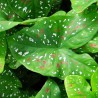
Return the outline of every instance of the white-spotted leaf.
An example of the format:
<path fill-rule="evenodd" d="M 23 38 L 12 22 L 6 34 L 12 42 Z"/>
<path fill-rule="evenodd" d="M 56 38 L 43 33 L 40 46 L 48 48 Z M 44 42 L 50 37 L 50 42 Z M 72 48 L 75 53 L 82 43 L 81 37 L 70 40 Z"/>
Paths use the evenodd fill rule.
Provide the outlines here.
<path fill-rule="evenodd" d="M 74 10 L 78 13 L 82 12 L 84 10 L 90 6 L 92 4 L 98 1 L 96 0 L 71 0 L 73 10 Z"/>
<path fill-rule="evenodd" d="M 53 80 L 49 79 L 48 79 L 42 88 L 35 97 L 36 98 L 61 98 L 60 91 L 59 87 L 58 86 Z"/>
<path fill-rule="evenodd" d="M 91 76 L 93 72 L 95 72 L 96 66 L 97 68 L 97 63 L 87 54 L 83 54 L 79 55 L 71 51 L 70 49 L 74 49 L 79 47 L 83 45 L 89 41 L 97 32 L 96 19 L 93 22 L 92 19 L 94 18 L 93 16 L 89 17 L 90 13 L 86 16 L 86 12 L 85 14 L 76 16 L 72 16 L 68 17 L 69 16 L 62 15 L 59 17 L 56 15 L 50 17 L 37 22 L 34 26 L 25 28 L 16 34 L 8 38 L 9 47 L 11 51 L 11 52 L 15 58 L 17 60 L 22 64 L 28 69 L 35 72 L 39 73 L 46 76 L 50 76 L 57 77 L 61 79 L 62 79 L 66 78 L 64 77 L 70 74 L 78 74 L 84 76 L 84 77 L 89 79 Z M 85 24 L 87 26 L 82 26 Z M 77 25 L 73 25 L 73 23 L 75 24 Z M 74 18 L 74 23 L 73 21 Z"/>
<path fill-rule="evenodd" d="M 91 88 L 89 84 L 83 77 L 76 75 L 71 75 L 66 77 L 64 82 L 66 90 L 68 97 L 69 98 L 95 98 L 94 93 L 90 91 Z"/>
<path fill-rule="evenodd" d="M 9 0 L 8 1 L 7 3 L 7 0 L 0 0 L 0 15 L 1 13 L 6 17 L 3 17 L 7 20 L 16 21 L 22 21 L 22 20 L 11 8 L 8 3 L 8 2 L 10 2 Z M 14 5 L 13 3 L 12 5 Z"/>
<path fill-rule="evenodd" d="M 9 5 L 16 14 L 17 12 L 17 16 L 18 15 L 24 19 L 33 18 L 43 17 L 47 16 L 51 9 L 52 5 L 54 2 L 54 0 L 32 0 L 34 1 L 30 0 L 15 0 L 17 1 L 11 0 L 9 3 L 9 0 L 7 0 L 7 1 Z M 60 5 L 60 2 L 59 3 Z"/>
<path fill-rule="evenodd" d="M 1 75 L 0 73 L 0 98 L 29 98 L 29 97 L 28 93 L 23 91 L 18 88 L 21 88 L 22 87 L 21 83 L 11 70 L 6 66 L 5 65 L 5 69 Z"/>

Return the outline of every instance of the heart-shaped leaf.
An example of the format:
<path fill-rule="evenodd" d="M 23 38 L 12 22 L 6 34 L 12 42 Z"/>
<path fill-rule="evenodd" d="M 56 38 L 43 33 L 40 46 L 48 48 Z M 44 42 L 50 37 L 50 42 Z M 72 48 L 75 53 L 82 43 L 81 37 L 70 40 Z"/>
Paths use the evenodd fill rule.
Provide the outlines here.
<path fill-rule="evenodd" d="M 0 72 L 1 74 L 4 68 L 5 62 L 6 50 L 6 43 L 5 32 L 1 32 L 0 35 Z"/>
<path fill-rule="evenodd" d="M 97 0 L 80 0 L 82 1 L 78 0 L 71 0 L 72 6 L 73 9 L 78 13 L 82 12 L 84 10 L 88 7 L 95 2 L 97 2 Z"/>
<path fill-rule="evenodd" d="M 66 77 L 64 82 L 66 90 L 68 97 L 69 98 L 95 98 L 94 93 L 90 91 L 91 88 L 89 84 L 83 77 L 76 75 L 71 75 Z"/>
<path fill-rule="evenodd" d="M 20 82 L 11 70 L 6 66 L 4 71 L 1 75 L 0 73 L 0 97 L 3 98 L 28 98 L 29 97 L 28 93 L 20 90 L 18 89 L 22 87 L 22 86 Z"/>
<path fill-rule="evenodd" d="M 91 21 L 93 17 L 92 15 L 90 18 L 84 14 L 83 15 L 73 16 L 68 17 L 64 15 L 62 15 L 59 17 L 56 15 L 52 16 L 49 18 L 44 19 L 38 22 L 33 26 L 29 28 L 28 27 L 21 30 L 21 31 L 14 35 L 10 37 L 9 37 L 8 41 L 9 43 L 9 47 L 12 53 L 16 60 L 17 60 L 22 64 L 28 69 L 46 76 L 50 76 L 57 77 L 61 79 L 62 79 L 66 78 L 64 77 L 70 74 L 78 74 L 83 76 L 86 78 L 90 78 L 92 74 L 95 70 L 97 66 L 97 64 L 90 56 L 86 54 L 82 54 L 80 55 L 76 54 L 70 50 L 68 49 L 70 48 L 75 49 L 73 48 L 77 48 L 83 45 L 95 35 L 97 30 L 96 23 L 96 21 Z M 74 24 L 76 24 L 77 25 L 73 25 L 73 19 L 75 19 Z M 86 26 L 86 28 L 82 25 L 85 24 Z M 82 26 L 78 27 L 80 23 L 80 25 Z M 85 38 L 84 36 L 85 34 Z"/>
<path fill-rule="evenodd" d="M 61 98 L 60 91 L 59 87 L 58 86 L 53 80 L 49 79 L 48 79 L 42 88 L 35 97 L 36 98 Z"/>

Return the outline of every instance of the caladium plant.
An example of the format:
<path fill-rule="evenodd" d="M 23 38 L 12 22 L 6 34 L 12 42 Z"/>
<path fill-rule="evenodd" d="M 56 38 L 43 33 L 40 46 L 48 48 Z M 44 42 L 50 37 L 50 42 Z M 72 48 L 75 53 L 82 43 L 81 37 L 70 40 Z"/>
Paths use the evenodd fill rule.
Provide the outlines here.
<path fill-rule="evenodd" d="M 0 0 L 0 43 L 0 84 L 0 97 L 3 98 L 43 98 L 97 98 L 98 96 L 97 84 L 98 84 L 97 78 L 98 68 L 97 52 L 98 52 L 98 13 L 98 9 L 97 0 L 85 0 L 87 1 L 81 0 L 82 1 L 76 0 L 70 0 L 71 6 L 69 11 L 65 11 L 64 9 L 61 9 L 64 1 L 60 0 L 56 1 L 56 0 L 14 0 Z"/>

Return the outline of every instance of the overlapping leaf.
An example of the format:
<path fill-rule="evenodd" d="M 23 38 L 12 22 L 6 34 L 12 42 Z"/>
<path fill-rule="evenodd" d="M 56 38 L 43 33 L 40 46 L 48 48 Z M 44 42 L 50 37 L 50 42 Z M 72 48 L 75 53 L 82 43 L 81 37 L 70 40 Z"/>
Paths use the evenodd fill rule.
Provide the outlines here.
<path fill-rule="evenodd" d="M 90 91 L 91 88 L 89 84 L 83 77 L 76 75 L 71 75 L 65 78 L 65 82 L 63 83 L 65 83 L 65 87 L 67 92 L 68 98 L 98 98 L 96 97 L 95 97 L 94 93 Z"/>
<path fill-rule="evenodd" d="M 9 21 L 8 21 L 4 19 L 3 21 L 3 17 L 0 17 L 1 18 L 0 25 L 0 32 L 2 32 L 10 29 L 18 25 L 23 25 L 21 26 L 28 25 L 26 26 L 31 25 L 32 25 L 36 23 L 38 21 L 40 21 L 44 19 L 45 18 L 47 17 L 38 18 L 34 19 L 29 19 L 21 22 Z"/>
<path fill-rule="evenodd" d="M 53 16 L 49 18 L 44 19 L 41 21 L 37 22 L 34 26 L 29 28 L 25 28 L 16 34 L 10 37 L 9 38 L 8 43 L 9 41 L 9 48 L 10 48 L 13 55 L 16 59 L 28 69 L 34 71 L 43 75 L 57 77 L 64 79 L 65 77 L 66 76 L 70 74 L 78 74 L 82 75 L 86 78 L 90 78 L 90 77 L 95 70 L 97 66 L 97 64 L 89 55 L 85 54 L 80 55 L 76 54 L 70 50 L 68 49 L 70 48 L 75 49 L 73 48 L 77 48 L 83 45 L 89 41 L 96 33 L 97 29 L 96 18 L 95 21 L 93 21 L 91 20 L 95 17 L 93 16 L 89 16 L 92 14 L 87 15 L 83 13 L 83 15 L 79 15 L 67 17 L 68 16 L 63 15 L 59 17 L 56 15 Z"/>
<path fill-rule="evenodd" d="M 6 20 L 17 21 L 22 21 L 22 19 L 12 10 L 7 1 L 8 0 L 0 0 L 0 7 L 1 11 L 0 9 L 0 15 L 2 13 L 5 17 Z M 13 5 L 13 4 L 12 3 L 12 5 Z"/>
<path fill-rule="evenodd" d="M 5 32 L 1 32 L 0 35 L 0 72 L 1 74 L 4 68 L 5 62 L 6 50 L 6 43 Z"/>
<path fill-rule="evenodd" d="M 36 98 L 61 98 L 60 91 L 59 87 L 58 86 L 53 80 L 49 79 L 48 79 L 42 88 L 35 97 Z M 32 96 L 32 98 L 33 98 L 33 97 Z"/>
<path fill-rule="evenodd" d="M 7 30 L 19 24 L 21 22 L 17 22 L 7 21 L 0 21 L 0 32 Z"/>
<path fill-rule="evenodd" d="M 78 0 L 71 0 L 72 6 L 73 9 L 78 13 L 82 12 L 84 10 L 92 4 L 98 1 L 96 0 L 80 0 L 82 1 Z"/>
<path fill-rule="evenodd" d="M 22 87 L 22 86 L 20 82 L 17 78 L 9 68 L 5 67 L 5 69 L 3 73 L 1 74 L 0 75 L 0 97 L 3 98 L 8 98 L 6 97 L 11 98 L 19 98 L 17 97 L 22 98 L 29 98 L 29 97 L 28 93 L 20 90 L 18 89 Z"/>

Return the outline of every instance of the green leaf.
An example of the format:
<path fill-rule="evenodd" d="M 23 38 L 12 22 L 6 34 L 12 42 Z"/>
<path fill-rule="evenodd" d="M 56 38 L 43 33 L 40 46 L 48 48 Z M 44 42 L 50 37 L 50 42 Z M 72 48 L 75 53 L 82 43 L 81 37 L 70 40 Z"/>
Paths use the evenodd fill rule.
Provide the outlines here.
<path fill-rule="evenodd" d="M 4 17 L 6 17 L 1 11 L 0 14 L 0 21 L 4 21 L 6 18 Z"/>
<path fill-rule="evenodd" d="M 97 64 L 89 55 L 85 54 L 80 55 L 76 54 L 69 50 L 65 48 L 61 49 L 57 48 L 39 48 L 31 46 L 23 45 L 19 44 L 14 42 L 15 46 L 11 45 L 11 51 L 15 58 L 28 69 L 32 71 L 34 71 L 43 75 L 48 76 L 58 77 L 59 78 L 64 79 L 65 76 L 71 74 L 79 74 L 85 77 L 86 78 L 90 78 L 91 75 L 95 70 L 97 66 Z M 12 42 L 8 43 L 10 44 L 13 44 L 13 41 L 12 39 Z M 25 38 L 24 40 L 27 42 Z M 27 46 L 28 48 L 28 49 L 26 48 Z M 17 48 L 16 46 L 17 44 Z"/>
<path fill-rule="evenodd" d="M 59 87 L 58 86 L 53 80 L 49 79 L 48 79 L 42 88 L 35 97 L 36 98 L 61 98 L 60 91 Z"/>
<path fill-rule="evenodd" d="M 0 15 L 1 13 L 6 17 L 3 17 L 7 20 L 14 21 L 22 21 L 22 19 L 12 10 L 7 1 L 8 0 L 0 0 L 0 7 L 1 11 L 0 9 Z M 13 3 L 12 5 L 14 5 Z"/>
<path fill-rule="evenodd" d="M 20 22 L 7 21 L 6 20 L 4 21 L 0 21 L 0 32 L 5 31 L 9 29 L 15 27 L 13 26 L 17 26 Z"/>
<path fill-rule="evenodd" d="M 0 35 L 0 72 L 1 74 L 4 68 L 5 62 L 6 50 L 6 43 L 5 32 L 1 32 Z"/>
<path fill-rule="evenodd" d="M 1 18 L 0 25 L 0 32 L 8 30 L 18 25 L 24 25 L 22 26 L 26 25 L 30 25 L 34 24 L 38 21 L 40 21 L 48 17 L 37 18 L 35 19 L 30 19 L 20 22 L 11 21 L 3 20 L 2 16 Z"/>
<path fill-rule="evenodd" d="M 11 2 L 8 0 L 7 1 L 12 10 L 18 15 L 22 18 L 24 19 L 33 18 L 43 17 L 47 16 L 51 9 L 51 8 L 53 1 L 54 0 L 32 0 L 34 1 L 30 0 L 18 0 L 14 1 L 12 0 Z"/>
<path fill-rule="evenodd" d="M 95 2 L 97 2 L 97 0 L 80 0 L 82 1 L 78 0 L 71 0 L 72 6 L 72 7 L 75 11 L 75 12 L 79 13 L 86 9 L 88 7 Z"/>
<path fill-rule="evenodd" d="M 11 98 L 19 98 L 17 97 L 22 98 L 28 98 L 28 93 L 20 90 L 18 89 L 22 87 L 22 86 L 20 82 L 11 70 L 6 66 L 4 71 L 1 75 L 0 73 L 0 97 L 3 98 L 8 98 L 6 97 Z"/>
<path fill-rule="evenodd" d="M 76 75 L 71 75 L 66 77 L 64 82 L 68 97 L 69 98 L 95 98 L 94 93 L 90 91 L 91 88 L 89 84 L 83 77 Z"/>
<path fill-rule="evenodd" d="M 94 92 L 96 97 L 94 98 L 97 98 L 98 96 L 98 67 L 96 71 L 96 72 L 92 75 L 91 80 L 92 91 Z"/>
<path fill-rule="evenodd" d="M 62 14 L 59 18 L 58 15 L 49 17 L 38 22 L 33 26 L 29 28 L 28 27 L 21 30 L 21 31 L 14 35 L 8 38 L 9 47 L 11 51 L 11 52 L 15 58 L 17 60 L 22 64 L 28 69 L 35 72 L 39 73 L 46 76 L 50 76 L 57 77 L 61 79 L 62 79 L 66 78 L 64 77 L 70 74 L 78 74 L 84 76 L 84 77 L 89 79 L 95 70 L 97 66 L 97 63 L 87 54 L 82 54 L 80 55 L 76 54 L 69 49 L 73 48 L 71 49 L 77 48 L 83 45 L 89 41 L 96 33 L 97 30 L 96 21 L 92 21 L 93 16 L 92 15 L 89 19 L 84 13 L 83 15 L 85 16 L 81 16 L 81 19 L 79 15 L 78 15 L 70 17 L 63 15 Z M 76 28 L 76 27 L 80 25 L 78 23 L 81 25 L 80 28 Z M 73 20 L 76 25 L 73 25 Z M 85 28 L 83 25 L 84 23 L 86 26 Z"/>

